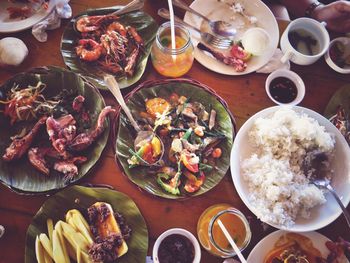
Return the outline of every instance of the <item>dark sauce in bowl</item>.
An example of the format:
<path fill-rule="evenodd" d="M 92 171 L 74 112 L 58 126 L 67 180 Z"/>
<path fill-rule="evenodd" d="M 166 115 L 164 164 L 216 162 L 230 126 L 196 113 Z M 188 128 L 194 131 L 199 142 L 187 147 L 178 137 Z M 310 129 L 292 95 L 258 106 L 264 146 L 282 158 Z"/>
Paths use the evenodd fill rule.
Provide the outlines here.
<path fill-rule="evenodd" d="M 166 237 L 161 243 L 158 250 L 158 258 L 160 263 L 192 263 L 194 259 L 194 247 L 191 241 L 186 237 L 182 235 L 178 234 L 173 234 Z"/>
<path fill-rule="evenodd" d="M 269 91 L 273 99 L 281 103 L 289 103 L 295 100 L 297 96 L 298 92 L 298 90 L 294 82 L 288 78 L 284 77 L 278 77 L 274 79 L 270 83 L 269 87 Z"/>

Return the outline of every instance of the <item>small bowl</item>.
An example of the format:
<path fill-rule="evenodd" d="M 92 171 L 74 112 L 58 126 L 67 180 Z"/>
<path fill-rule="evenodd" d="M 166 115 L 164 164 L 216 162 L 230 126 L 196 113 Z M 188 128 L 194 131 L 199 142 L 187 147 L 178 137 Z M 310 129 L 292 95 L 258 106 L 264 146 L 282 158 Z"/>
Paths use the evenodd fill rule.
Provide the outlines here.
<path fill-rule="evenodd" d="M 195 252 L 193 263 L 200 263 L 201 255 L 201 251 L 200 246 L 196 238 L 193 234 L 186 230 L 181 228 L 173 228 L 166 231 L 159 236 L 156 241 L 153 247 L 153 250 L 152 255 L 154 263 L 159 263 L 158 254 L 158 250 L 161 243 L 166 237 L 170 235 L 175 234 L 181 235 L 187 238 L 192 242 L 194 249 L 194 254 Z"/>
<path fill-rule="evenodd" d="M 293 106 L 299 104 L 303 99 L 305 95 L 305 86 L 303 81 L 299 75 L 292 71 L 284 69 L 279 69 L 277 70 L 272 72 L 267 78 L 265 84 L 266 93 L 273 102 L 279 105 L 286 105 Z M 288 103 L 283 103 L 278 101 L 273 98 L 270 92 L 269 88 L 271 81 L 278 77 L 285 77 L 293 81 L 296 86 L 297 90 L 297 97 L 292 101 Z"/>
<path fill-rule="evenodd" d="M 350 38 L 348 37 L 340 37 L 331 41 L 328 49 L 324 56 L 326 63 L 334 70 L 339 73 L 344 74 L 350 74 L 350 66 L 345 67 L 347 68 L 342 68 L 337 65 L 331 58 L 329 53 L 330 49 L 335 43 L 336 42 L 340 42 L 344 44 L 347 48 L 347 52 L 350 56 Z"/>

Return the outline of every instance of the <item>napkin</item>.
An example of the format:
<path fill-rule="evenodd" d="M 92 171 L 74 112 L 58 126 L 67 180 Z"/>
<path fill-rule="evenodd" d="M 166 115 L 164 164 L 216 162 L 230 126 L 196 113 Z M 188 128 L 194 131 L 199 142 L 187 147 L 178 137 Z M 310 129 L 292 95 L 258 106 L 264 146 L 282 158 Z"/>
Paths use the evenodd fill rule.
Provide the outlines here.
<path fill-rule="evenodd" d="M 66 19 L 71 17 L 72 15 L 72 10 L 69 4 L 69 0 L 52 0 L 50 1 L 55 1 L 55 7 L 51 13 L 49 14 L 47 18 L 34 25 L 32 29 L 32 33 L 35 38 L 39 41 L 42 42 L 46 42 L 47 40 L 48 34 L 47 36 L 46 30 L 52 30 L 60 27 L 62 18 Z"/>
<path fill-rule="evenodd" d="M 283 63 L 279 60 L 281 59 L 283 55 L 282 51 L 278 48 L 277 48 L 273 56 L 268 63 L 256 71 L 258 73 L 270 73 L 278 69 L 285 69 L 289 70 L 290 68 L 290 62 L 288 61 L 285 63 Z"/>

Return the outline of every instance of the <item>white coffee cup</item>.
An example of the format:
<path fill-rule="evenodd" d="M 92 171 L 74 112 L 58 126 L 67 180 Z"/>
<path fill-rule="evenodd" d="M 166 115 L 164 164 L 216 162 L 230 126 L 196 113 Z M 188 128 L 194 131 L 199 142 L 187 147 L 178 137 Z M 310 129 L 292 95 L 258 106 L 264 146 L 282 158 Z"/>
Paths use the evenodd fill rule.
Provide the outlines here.
<path fill-rule="evenodd" d="M 313 19 L 309 18 L 298 18 L 291 22 L 287 27 L 281 37 L 280 44 L 281 49 L 284 54 L 282 58 L 281 57 L 281 62 L 284 63 L 289 60 L 296 64 L 303 65 L 309 65 L 317 61 L 327 50 L 329 46 L 330 40 L 328 32 L 325 27 L 325 23 L 321 23 Z M 310 32 L 319 44 L 319 53 L 312 55 L 306 55 L 296 50 L 292 45 L 289 40 L 289 35 L 289 32 L 300 29 Z"/>

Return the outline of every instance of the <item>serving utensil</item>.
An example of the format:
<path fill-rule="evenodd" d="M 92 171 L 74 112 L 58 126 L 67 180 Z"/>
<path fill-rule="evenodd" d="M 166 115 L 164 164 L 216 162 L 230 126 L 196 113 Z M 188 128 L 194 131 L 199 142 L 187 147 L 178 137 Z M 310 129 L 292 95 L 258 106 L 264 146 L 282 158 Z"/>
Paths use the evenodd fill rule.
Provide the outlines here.
<path fill-rule="evenodd" d="M 199 33 L 203 41 L 207 44 L 216 48 L 221 49 L 226 49 L 230 47 L 232 45 L 233 41 L 230 39 L 213 35 L 209 33 L 200 31 L 200 30 L 193 26 L 185 22 L 178 17 L 174 15 L 174 20 L 178 23 L 182 24 L 194 30 Z M 162 8 L 158 10 L 158 15 L 166 19 L 170 19 L 170 14 L 168 10 L 164 8 Z"/>
<path fill-rule="evenodd" d="M 144 5 L 145 0 L 134 0 L 130 2 L 130 3 L 123 7 L 107 15 L 120 15 L 134 11 L 141 9 Z M 77 17 L 74 24 L 74 29 L 78 32 L 76 24 L 78 20 L 84 17 L 89 15 L 83 15 L 78 17 Z"/>
<path fill-rule="evenodd" d="M 350 215 L 346 208 L 343 204 L 341 200 L 335 190 L 331 185 L 329 180 L 325 178 L 320 179 L 318 178 L 312 180 L 311 181 L 314 185 L 320 189 L 323 189 L 329 191 L 333 196 L 338 203 L 342 210 L 346 220 L 349 227 L 350 229 Z"/>
<path fill-rule="evenodd" d="M 163 159 L 162 158 L 164 153 L 164 146 L 162 141 L 153 131 L 147 130 L 141 130 L 141 129 L 135 120 L 130 110 L 126 104 L 121 92 L 118 84 L 114 77 L 114 76 L 108 74 L 104 76 L 104 80 L 106 84 L 106 85 L 113 95 L 115 97 L 127 116 L 130 121 L 131 124 L 136 131 L 137 135 L 134 142 L 135 149 L 136 151 L 136 146 L 142 141 L 151 141 L 153 137 L 155 137 L 156 136 L 159 140 L 161 144 L 162 150 L 162 152 L 157 162 L 153 163 L 149 163 L 144 160 L 141 161 L 143 161 L 145 165 L 149 166 L 158 165 L 159 161 Z"/>
<path fill-rule="evenodd" d="M 227 37 L 231 37 L 235 35 L 236 35 L 237 31 L 233 26 L 231 23 L 223 21 L 213 21 L 204 16 L 188 6 L 183 2 L 180 0 L 173 0 L 173 5 L 174 5 L 191 13 L 195 14 L 195 15 L 200 17 L 204 20 L 207 21 L 211 29 L 215 34 Z"/>
<path fill-rule="evenodd" d="M 220 219 L 217 219 L 218 224 L 225 236 L 236 253 L 241 262 L 242 263 L 247 263 L 247 262 L 242 254 L 240 250 L 234 241 L 226 228 Z"/>

